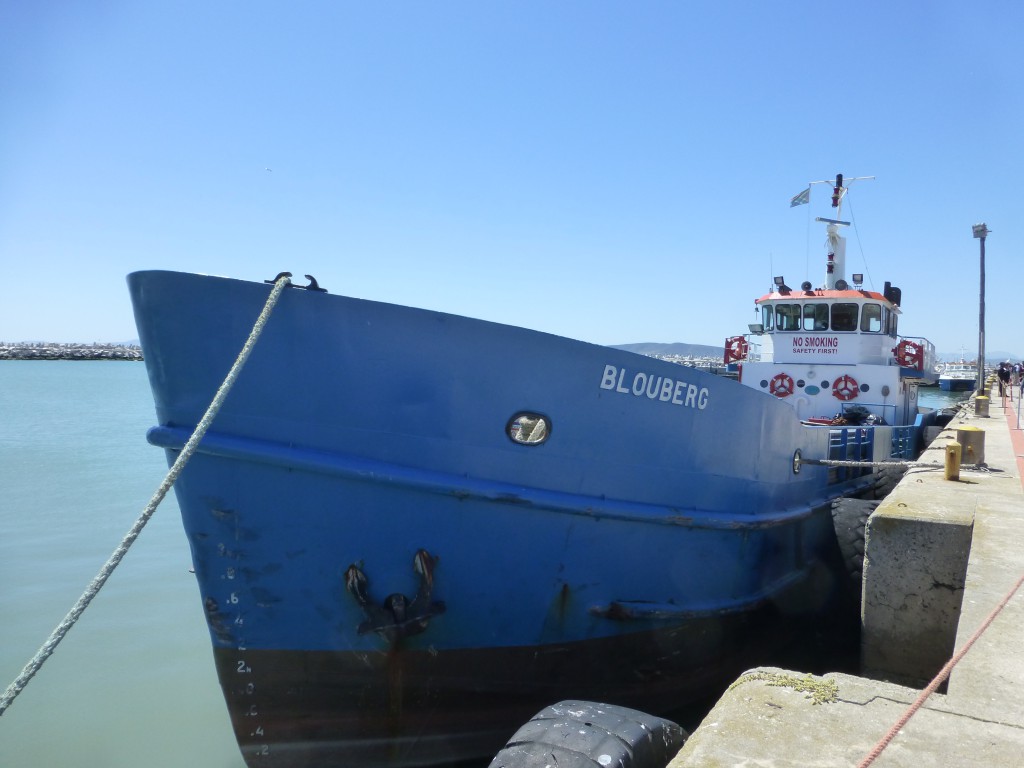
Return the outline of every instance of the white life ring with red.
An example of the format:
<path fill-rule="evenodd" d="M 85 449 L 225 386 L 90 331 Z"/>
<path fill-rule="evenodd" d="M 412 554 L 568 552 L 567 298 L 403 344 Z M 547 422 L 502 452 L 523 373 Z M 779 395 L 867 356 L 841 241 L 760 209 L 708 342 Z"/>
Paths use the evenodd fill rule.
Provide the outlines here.
<path fill-rule="evenodd" d="M 737 336 L 726 339 L 725 360 L 726 364 L 736 361 L 746 359 L 749 349 L 748 341 L 742 336 Z"/>
<path fill-rule="evenodd" d="M 833 394 L 836 398 L 842 401 L 848 401 L 856 398 L 859 392 L 859 387 L 857 381 L 852 377 L 848 375 L 843 375 L 836 379 L 832 387 Z"/>
<path fill-rule="evenodd" d="M 784 398 L 792 394 L 794 390 L 794 383 L 792 377 L 785 373 L 779 373 L 771 379 L 769 387 L 771 394 L 780 398 Z"/>
<path fill-rule="evenodd" d="M 923 345 L 914 342 L 908 339 L 905 339 L 900 341 L 895 350 L 897 359 L 899 366 L 919 370 L 923 370 Z"/>

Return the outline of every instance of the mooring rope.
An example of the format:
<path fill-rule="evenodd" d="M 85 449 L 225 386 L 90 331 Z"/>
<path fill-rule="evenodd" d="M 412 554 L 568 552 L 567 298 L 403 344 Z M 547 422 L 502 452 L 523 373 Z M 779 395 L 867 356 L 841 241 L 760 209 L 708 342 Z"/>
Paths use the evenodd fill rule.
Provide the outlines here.
<path fill-rule="evenodd" d="M 934 466 L 942 466 L 937 464 L 924 464 L 915 462 L 903 461 L 869 461 L 847 460 L 813 459 L 800 458 L 798 463 L 803 464 L 823 466 L 867 468 L 888 467 L 896 467 L 905 468 L 925 466 L 929 467 Z"/>
<path fill-rule="evenodd" d="M 247 340 L 208 408 L 155 493 L 135 523 L 73 607 L 0 698 L 0 714 L 1 716 L 34 676 L 74 625 L 121 561 L 190 459 L 217 414 L 248 358 L 283 290 L 290 282 L 288 275 L 282 275 L 277 280 Z"/>
<path fill-rule="evenodd" d="M 953 669 L 988 628 L 1024 583 L 1024 575 L 1022 575 L 1013 587 L 1003 598 L 959 651 L 949 660 L 935 677 L 861 762 L 856 768 L 867 768 L 878 758 L 893 739 L 949 675 Z"/>
<path fill-rule="evenodd" d="M 907 469 L 915 468 L 938 469 L 944 469 L 945 464 L 905 461 L 867 461 L 845 460 L 811 459 L 801 458 L 798 463 L 802 464 L 834 467 L 873 468 L 896 467 Z M 960 470 L 985 472 L 992 471 L 982 464 L 960 464 Z"/>

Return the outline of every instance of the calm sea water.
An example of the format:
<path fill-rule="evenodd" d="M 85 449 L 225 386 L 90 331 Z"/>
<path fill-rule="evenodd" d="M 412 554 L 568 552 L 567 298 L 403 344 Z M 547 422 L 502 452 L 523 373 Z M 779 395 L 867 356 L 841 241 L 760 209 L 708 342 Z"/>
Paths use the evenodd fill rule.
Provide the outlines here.
<path fill-rule="evenodd" d="M 0 718 L 0 766 L 7 768 L 164 768 L 243 768 L 218 685 L 186 539 L 171 493 L 102 590 L 39 673 Z M 67 613 L 145 507 L 167 470 L 162 451 L 146 444 L 144 431 L 156 422 L 143 364 L 127 362 L 0 361 L 0 689 L 5 689 Z"/>
<path fill-rule="evenodd" d="M 919 406 L 937 409 L 949 407 L 953 407 L 970 398 L 971 392 L 950 392 L 941 390 L 937 387 L 919 388 Z"/>

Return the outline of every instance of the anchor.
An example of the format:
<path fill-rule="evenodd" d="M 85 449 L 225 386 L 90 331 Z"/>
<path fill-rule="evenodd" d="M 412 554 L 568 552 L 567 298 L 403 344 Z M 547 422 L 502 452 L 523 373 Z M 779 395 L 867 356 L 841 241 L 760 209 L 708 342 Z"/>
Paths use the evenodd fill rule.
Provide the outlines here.
<path fill-rule="evenodd" d="M 431 618 L 445 611 L 445 603 L 431 601 L 433 585 L 433 573 L 437 560 L 424 549 L 419 549 L 413 557 L 413 570 L 419 577 L 419 585 L 416 595 L 411 601 L 402 593 L 393 593 L 387 596 L 381 604 L 373 602 L 368 593 L 368 578 L 358 564 L 352 564 L 344 571 L 346 588 L 363 610 L 366 620 L 359 624 L 357 631 L 360 635 L 373 631 L 393 645 L 403 638 L 419 634 L 426 629 Z"/>

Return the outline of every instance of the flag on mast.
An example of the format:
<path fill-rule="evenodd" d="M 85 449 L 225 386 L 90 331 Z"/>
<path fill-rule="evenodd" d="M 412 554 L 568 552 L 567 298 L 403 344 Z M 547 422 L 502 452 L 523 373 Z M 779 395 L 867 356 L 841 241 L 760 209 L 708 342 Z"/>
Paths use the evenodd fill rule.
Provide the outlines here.
<path fill-rule="evenodd" d="M 791 198 L 790 205 L 792 207 L 809 203 L 810 186 L 795 196 Z"/>

